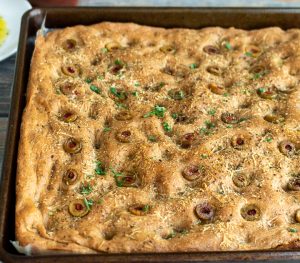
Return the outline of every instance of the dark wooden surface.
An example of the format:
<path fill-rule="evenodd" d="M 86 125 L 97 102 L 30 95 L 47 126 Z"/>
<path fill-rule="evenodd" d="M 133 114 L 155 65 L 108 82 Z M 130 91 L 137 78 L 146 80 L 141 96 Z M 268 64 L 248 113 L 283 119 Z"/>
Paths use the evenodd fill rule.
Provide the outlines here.
<path fill-rule="evenodd" d="M 11 91 L 13 82 L 13 78 L 15 65 L 15 55 L 13 55 L 0 63 L 0 167 L 2 167 L 2 165 L 4 150 L 6 134 L 7 125 L 9 112 L 10 101 L 11 99 Z"/>

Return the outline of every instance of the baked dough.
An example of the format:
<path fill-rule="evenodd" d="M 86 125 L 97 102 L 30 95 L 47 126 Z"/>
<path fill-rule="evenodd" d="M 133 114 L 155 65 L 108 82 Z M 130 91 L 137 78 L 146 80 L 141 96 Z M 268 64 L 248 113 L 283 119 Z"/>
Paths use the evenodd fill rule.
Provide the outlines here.
<path fill-rule="evenodd" d="M 30 244 L 34 253 L 73 252 L 84 253 L 115 252 L 162 252 L 272 249 L 299 247 L 300 229 L 300 156 L 300 101 L 300 29 L 284 30 L 275 27 L 249 31 L 232 28 L 211 27 L 198 30 L 157 28 L 127 23 L 104 23 L 88 26 L 77 26 L 58 30 L 37 37 L 30 73 L 27 95 L 27 103 L 22 120 L 17 169 L 16 238 L 23 246 Z"/>

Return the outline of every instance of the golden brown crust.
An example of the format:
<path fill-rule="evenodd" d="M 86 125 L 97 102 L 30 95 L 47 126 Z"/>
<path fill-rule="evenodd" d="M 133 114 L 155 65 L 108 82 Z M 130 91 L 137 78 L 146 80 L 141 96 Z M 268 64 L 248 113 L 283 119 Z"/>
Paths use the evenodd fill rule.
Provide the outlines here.
<path fill-rule="evenodd" d="M 16 236 L 21 245 L 32 244 L 33 253 L 68 252 L 90 253 L 103 252 L 145 252 L 278 249 L 299 247 L 300 226 L 295 217 L 295 211 L 300 208 L 299 176 L 300 120 L 299 90 L 300 68 L 300 30 L 294 29 L 286 31 L 276 28 L 247 31 L 237 29 L 207 28 L 199 30 L 153 28 L 134 24 L 102 23 L 86 27 L 80 26 L 53 31 L 45 37 L 38 35 L 32 62 L 27 97 L 21 128 L 17 175 Z M 77 213 L 74 208 L 90 210 Z M 76 171 L 69 178 L 67 171 Z"/>

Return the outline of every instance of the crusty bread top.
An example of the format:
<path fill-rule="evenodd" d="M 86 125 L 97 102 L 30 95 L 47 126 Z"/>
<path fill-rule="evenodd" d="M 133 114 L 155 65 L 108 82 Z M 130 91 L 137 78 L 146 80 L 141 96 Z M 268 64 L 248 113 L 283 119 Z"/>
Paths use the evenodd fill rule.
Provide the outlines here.
<path fill-rule="evenodd" d="M 106 252 L 133 252 L 247 250 L 298 246 L 300 211 L 300 185 L 299 163 L 300 133 L 299 99 L 300 59 L 300 29 L 284 31 L 276 27 L 250 31 L 236 29 L 206 28 L 200 30 L 155 28 L 127 23 L 102 23 L 90 26 L 77 26 L 54 31 L 37 39 L 31 67 L 26 106 L 22 122 L 17 177 L 16 236 L 22 245 L 31 244 L 35 253 L 50 251 L 69 251 L 85 253 Z M 78 176 L 66 182 L 67 171 Z"/>

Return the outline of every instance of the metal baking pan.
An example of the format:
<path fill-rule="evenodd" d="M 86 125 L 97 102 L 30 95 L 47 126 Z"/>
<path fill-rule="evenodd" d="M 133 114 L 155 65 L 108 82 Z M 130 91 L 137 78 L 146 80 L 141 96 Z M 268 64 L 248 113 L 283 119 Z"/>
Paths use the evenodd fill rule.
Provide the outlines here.
<path fill-rule="evenodd" d="M 11 244 L 9 240 L 15 240 L 14 230 L 15 208 L 16 161 L 17 157 L 20 125 L 22 113 L 24 108 L 27 84 L 31 58 L 34 47 L 34 42 L 37 30 L 41 28 L 44 16 L 47 12 L 46 27 L 51 28 L 61 28 L 81 24 L 87 25 L 104 21 L 127 22 L 133 22 L 145 25 L 167 27 L 199 28 L 209 26 L 235 27 L 246 29 L 253 29 L 272 26 L 278 26 L 284 29 L 300 27 L 300 9 L 269 9 L 207 8 L 52 8 L 48 9 L 33 9 L 24 14 L 22 21 L 12 98 L 5 153 L 2 172 L 0 212 L 0 260 L 7 262 L 106 262 L 142 262 L 216 262 L 253 261 L 296 260 L 300 261 L 300 250 L 276 250 L 233 252 L 166 253 L 140 254 L 114 254 L 80 255 L 69 254 L 61 255 L 33 256 L 25 256 L 18 253 Z"/>

